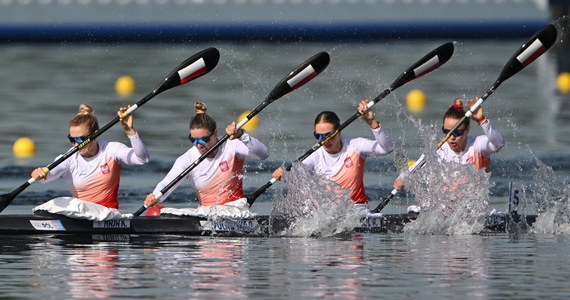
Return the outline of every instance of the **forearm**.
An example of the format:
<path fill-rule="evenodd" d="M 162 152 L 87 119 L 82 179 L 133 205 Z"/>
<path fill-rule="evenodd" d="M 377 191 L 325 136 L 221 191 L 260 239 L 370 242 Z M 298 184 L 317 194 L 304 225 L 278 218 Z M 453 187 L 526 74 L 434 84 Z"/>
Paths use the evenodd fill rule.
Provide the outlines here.
<path fill-rule="evenodd" d="M 147 149 L 141 138 L 139 137 L 138 133 L 134 132 L 136 133 L 133 135 L 128 135 L 129 141 L 130 139 L 131 146 L 134 152 L 134 157 L 130 158 L 127 158 L 128 161 L 130 159 L 133 164 L 141 164 L 148 163 L 150 159 L 150 157 Z"/>
<path fill-rule="evenodd" d="M 379 126 L 378 128 L 372 130 L 376 142 L 372 150 L 374 154 L 379 155 L 385 155 L 391 153 L 394 149 L 395 147 L 391 139 L 385 131 Z"/>
<path fill-rule="evenodd" d="M 255 138 L 251 136 L 246 132 L 244 132 L 239 139 L 248 149 L 247 153 L 243 153 L 244 157 L 249 159 L 262 160 L 266 159 L 269 155 L 268 149 L 266 145 L 260 141 Z"/>
<path fill-rule="evenodd" d="M 487 118 L 486 120 L 485 118 L 485 122 L 481 124 L 481 127 L 484 133 L 487 136 L 488 140 L 488 150 L 492 152 L 496 152 L 500 150 L 504 145 L 504 139 L 502 135 L 498 130 L 494 129 L 492 125 Z"/>

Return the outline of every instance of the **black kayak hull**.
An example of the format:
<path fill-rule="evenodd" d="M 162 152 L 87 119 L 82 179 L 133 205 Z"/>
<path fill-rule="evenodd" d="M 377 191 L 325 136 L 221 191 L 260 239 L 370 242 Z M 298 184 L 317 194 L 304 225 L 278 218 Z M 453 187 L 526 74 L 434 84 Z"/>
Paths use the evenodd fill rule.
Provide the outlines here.
<path fill-rule="evenodd" d="M 6 215 L 0 216 L 0 235 L 82 234 L 91 235 L 108 235 L 119 234 L 123 235 L 144 234 L 210 235 L 214 234 L 257 235 L 268 235 L 281 233 L 287 226 L 287 222 L 278 218 L 271 218 L 267 216 L 258 216 L 247 219 L 232 219 L 224 218 L 208 219 L 201 217 L 164 215 L 158 216 L 141 216 L 128 219 L 101 221 L 96 221 L 77 219 L 47 213 L 42 215 Z M 353 232 L 368 233 L 399 233 L 403 232 L 405 225 L 415 219 L 418 215 L 412 214 L 387 214 L 380 217 L 371 217 L 363 219 L 361 225 L 355 228 Z M 508 232 L 510 228 L 517 224 L 532 225 L 536 220 L 536 215 L 530 215 L 523 218 L 503 213 L 497 213 L 487 217 L 483 233 L 493 233 Z"/>

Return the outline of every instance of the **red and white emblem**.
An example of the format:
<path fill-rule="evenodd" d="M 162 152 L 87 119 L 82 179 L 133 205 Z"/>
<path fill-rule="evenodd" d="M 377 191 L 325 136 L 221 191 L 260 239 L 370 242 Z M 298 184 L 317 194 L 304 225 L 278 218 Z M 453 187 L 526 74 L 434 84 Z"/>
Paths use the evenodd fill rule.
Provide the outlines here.
<path fill-rule="evenodd" d="M 351 158 L 349 157 L 348 157 L 344 160 L 344 164 L 346 168 L 349 168 L 353 166 L 353 162 Z"/>
<path fill-rule="evenodd" d="M 103 164 L 105 165 L 100 166 L 101 170 L 103 174 L 107 174 L 110 173 L 110 169 L 107 163 Z"/>
<path fill-rule="evenodd" d="M 225 172 L 229 170 L 229 167 L 227 161 L 224 161 L 219 164 L 219 165 L 222 172 Z"/>

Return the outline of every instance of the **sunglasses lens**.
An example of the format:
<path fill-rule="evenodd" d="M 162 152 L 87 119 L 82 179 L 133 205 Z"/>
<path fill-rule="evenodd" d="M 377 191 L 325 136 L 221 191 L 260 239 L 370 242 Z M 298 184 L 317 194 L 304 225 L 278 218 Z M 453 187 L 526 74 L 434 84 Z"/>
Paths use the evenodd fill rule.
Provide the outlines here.
<path fill-rule="evenodd" d="M 452 132 L 452 136 L 456 138 L 463 135 L 465 130 L 454 130 L 456 131 Z M 442 133 L 447 135 L 450 131 L 449 129 L 446 129 L 442 127 Z"/>
<path fill-rule="evenodd" d="M 333 131 L 321 134 L 315 132 L 313 133 L 315 138 L 320 142 L 321 142 L 327 138 L 327 136 L 331 134 L 332 132 Z"/>
<path fill-rule="evenodd" d="M 82 144 L 86 139 L 86 137 L 84 136 L 75 137 L 71 137 L 69 134 L 68 137 L 69 141 L 73 144 Z"/>
<path fill-rule="evenodd" d="M 195 145 L 201 144 L 202 145 L 206 145 L 210 140 L 210 136 L 198 138 L 194 138 L 190 136 L 189 135 L 189 140 Z"/>

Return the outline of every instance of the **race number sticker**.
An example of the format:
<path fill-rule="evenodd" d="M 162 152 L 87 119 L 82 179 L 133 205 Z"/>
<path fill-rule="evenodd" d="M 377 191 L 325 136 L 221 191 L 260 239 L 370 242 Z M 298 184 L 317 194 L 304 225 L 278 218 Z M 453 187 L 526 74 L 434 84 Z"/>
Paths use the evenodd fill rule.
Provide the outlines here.
<path fill-rule="evenodd" d="M 64 231 L 66 230 L 60 220 L 30 220 L 31 225 L 37 230 L 54 231 Z"/>
<path fill-rule="evenodd" d="M 522 198 L 521 191 L 519 184 L 515 182 L 515 184 L 511 180 L 509 183 L 509 199 L 508 212 L 512 214 L 518 214 L 519 210 L 519 208 L 522 208 L 523 204 Z"/>

